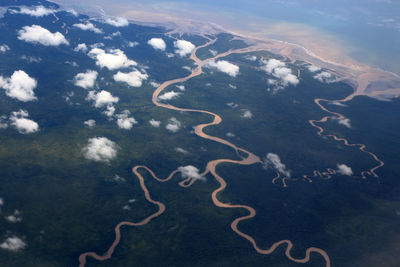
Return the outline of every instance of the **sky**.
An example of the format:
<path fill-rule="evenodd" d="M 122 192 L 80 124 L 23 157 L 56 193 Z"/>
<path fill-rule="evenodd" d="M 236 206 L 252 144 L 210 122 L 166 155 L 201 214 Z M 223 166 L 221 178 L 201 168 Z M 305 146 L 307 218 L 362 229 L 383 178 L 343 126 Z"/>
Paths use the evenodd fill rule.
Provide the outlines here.
<path fill-rule="evenodd" d="M 77 6 L 96 6 L 111 15 L 123 15 L 134 20 L 140 10 L 154 15 L 154 20 L 158 19 L 161 14 L 216 23 L 221 25 L 227 29 L 260 36 L 272 37 L 298 43 L 307 47 L 307 43 L 316 42 L 327 50 L 336 50 L 364 63 L 400 74 L 400 0 L 201 0 L 175 0 L 171 1 L 149 0 L 56 0 L 59 2 Z"/>

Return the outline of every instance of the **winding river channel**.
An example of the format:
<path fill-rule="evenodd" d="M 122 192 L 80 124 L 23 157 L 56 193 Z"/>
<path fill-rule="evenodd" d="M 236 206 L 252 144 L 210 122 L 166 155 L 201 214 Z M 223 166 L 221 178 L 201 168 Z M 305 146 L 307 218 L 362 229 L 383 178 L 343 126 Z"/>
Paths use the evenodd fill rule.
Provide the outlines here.
<path fill-rule="evenodd" d="M 307 248 L 303 258 L 294 258 L 291 254 L 291 250 L 294 244 L 289 240 L 281 240 L 274 243 L 267 249 L 260 248 L 253 237 L 243 232 L 239 228 L 239 223 L 252 218 L 256 216 L 256 210 L 250 206 L 238 204 L 230 204 L 221 202 L 218 197 L 219 193 L 223 192 L 227 185 L 226 181 L 223 177 L 219 176 L 216 170 L 218 165 L 222 163 L 245 165 L 249 165 L 262 163 L 261 159 L 256 155 L 221 138 L 208 135 L 203 131 L 207 127 L 220 124 L 223 119 L 217 114 L 204 110 L 181 108 L 172 105 L 158 102 L 158 97 L 161 92 L 171 85 L 184 82 L 203 73 L 202 68 L 207 62 L 233 54 L 244 53 L 264 50 L 257 46 L 231 50 L 225 52 L 204 60 L 199 59 L 196 54 L 199 49 L 206 47 L 214 43 L 218 39 L 208 39 L 208 42 L 203 45 L 196 47 L 191 54 L 190 58 L 197 64 L 196 68 L 192 69 L 191 74 L 185 77 L 170 80 L 163 83 L 154 91 L 152 98 L 152 102 L 159 107 L 182 112 L 192 112 L 201 113 L 209 115 L 214 118 L 211 122 L 194 126 L 195 134 L 200 137 L 226 145 L 234 149 L 237 153 L 239 157 L 243 154 L 248 155 L 239 160 L 227 159 L 219 159 L 213 160 L 207 163 L 205 171 L 200 175 L 204 176 L 210 174 L 215 178 L 220 186 L 211 193 L 213 203 L 218 207 L 232 209 L 244 209 L 248 211 L 248 215 L 236 218 L 231 224 L 231 229 L 237 234 L 250 242 L 256 252 L 262 254 L 267 255 L 273 253 L 278 247 L 282 245 L 286 246 L 285 254 L 289 260 L 299 263 L 307 263 L 310 259 L 312 253 L 323 257 L 326 267 L 331 267 L 331 262 L 329 256 L 324 250 L 314 247 Z M 114 251 L 121 239 L 121 227 L 126 226 L 139 226 L 144 225 L 162 214 L 166 208 L 164 204 L 158 201 L 153 200 L 142 176 L 139 172 L 139 168 L 145 170 L 155 179 L 160 182 L 165 182 L 173 178 L 179 171 L 175 170 L 165 179 L 158 178 L 152 170 L 145 166 L 134 166 L 132 170 L 134 174 L 138 179 L 146 199 L 151 203 L 158 206 L 158 210 L 141 221 L 135 223 L 133 222 L 123 221 L 115 226 L 115 239 L 109 248 L 102 256 L 94 252 L 88 252 L 84 253 L 79 256 L 79 267 L 85 266 L 87 257 L 91 257 L 97 260 L 102 261 L 111 258 Z M 366 150 L 366 146 L 362 144 L 352 144 L 346 139 L 337 137 L 333 135 L 325 135 L 331 137 L 338 141 L 342 141 L 345 145 L 358 147 L 361 151 L 369 154 L 378 162 L 377 166 L 367 171 L 362 172 L 363 177 L 369 176 L 377 177 L 376 170 L 385 164 L 374 154 Z M 331 115 L 318 120 L 310 120 L 309 123 L 318 130 L 318 135 L 323 135 L 324 130 L 316 123 L 322 123 L 333 117 L 339 119 L 344 119 L 343 115 L 328 110 L 328 109 L 320 103 L 334 101 L 323 99 L 315 99 L 315 103 L 324 111 Z M 324 172 L 314 171 L 312 176 L 318 176 L 328 178 L 337 172 L 331 168 Z M 178 184 L 184 188 L 191 186 L 196 180 L 189 177 Z M 287 177 L 281 177 L 278 172 L 273 182 L 281 178 L 285 187 Z M 310 180 L 311 176 L 305 174 L 302 178 Z M 342 102 L 350 100 L 350 98 L 338 101 Z"/>

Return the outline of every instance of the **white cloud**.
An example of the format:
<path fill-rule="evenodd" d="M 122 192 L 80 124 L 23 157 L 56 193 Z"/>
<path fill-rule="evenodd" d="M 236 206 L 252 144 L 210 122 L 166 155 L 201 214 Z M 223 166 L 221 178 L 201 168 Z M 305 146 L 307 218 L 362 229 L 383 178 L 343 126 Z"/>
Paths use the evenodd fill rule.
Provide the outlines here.
<path fill-rule="evenodd" d="M 18 251 L 23 249 L 26 247 L 26 243 L 21 239 L 15 236 L 12 236 L 7 238 L 0 244 L 0 248 L 11 251 Z"/>
<path fill-rule="evenodd" d="M 343 107 L 347 107 L 348 106 L 340 102 L 336 101 L 332 102 L 329 103 L 331 104 Z"/>
<path fill-rule="evenodd" d="M 289 84 L 295 86 L 299 83 L 299 81 L 297 77 L 293 74 L 292 73 L 291 69 L 287 68 L 285 63 L 279 60 L 275 59 L 269 59 L 268 61 L 264 61 L 262 62 L 266 64 L 261 68 L 264 70 L 269 74 L 270 74 L 276 78 L 277 79 L 268 79 L 268 84 L 274 87 L 272 88 L 273 92 L 275 92 L 279 90 L 281 90 L 288 86 Z"/>
<path fill-rule="evenodd" d="M 209 51 L 211 54 L 211 55 L 215 57 L 218 53 L 218 51 L 211 49 L 209 49 Z"/>
<path fill-rule="evenodd" d="M 81 43 L 77 45 L 74 49 L 75 52 L 80 52 L 78 51 L 86 52 L 88 49 L 87 45 L 85 43 Z"/>
<path fill-rule="evenodd" d="M 241 116 L 242 118 L 251 119 L 253 116 L 252 112 L 249 110 L 243 110 Z"/>
<path fill-rule="evenodd" d="M 9 46 L 5 44 L 1 45 L 0 46 L 0 53 L 4 53 L 10 50 Z"/>
<path fill-rule="evenodd" d="M 1 116 L 0 117 L 0 129 L 4 129 L 8 128 L 8 123 L 5 121 L 7 120 L 7 116 L 3 115 Z M 1 203 L 0 205 L 1 207 Z"/>
<path fill-rule="evenodd" d="M 39 57 L 29 56 L 23 55 L 22 54 L 21 59 L 25 60 L 29 63 L 40 63 L 42 60 L 43 59 Z"/>
<path fill-rule="evenodd" d="M 109 70 L 113 70 L 132 66 L 136 66 L 137 64 L 135 61 L 128 59 L 124 52 L 118 49 L 113 49 L 106 51 L 102 49 L 98 48 L 94 48 L 89 52 L 89 56 L 96 60 L 96 64 L 101 67 L 105 67 L 109 69 Z"/>
<path fill-rule="evenodd" d="M 187 179 L 185 178 L 190 178 L 198 180 L 205 180 L 205 177 L 202 177 L 199 172 L 199 169 L 191 165 L 186 165 L 188 166 L 184 166 L 178 167 L 178 171 L 180 171 L 182 176 L 182 178 Z"/>
<path fill-rule="evenodd" d="M 114 103 L 118 103 L 119 102 L 119 98 L 117 97 L 112 96 L 112 95 L 110 92 L 103 90 L 99 92 L 93 91 L 89 91 L 89 93 L 87 97 L 87 100 L 93 100 L 94 102 L 94 106 L 98 108 L 101 107 L 111 105 Z"/>
<path fill-rule="evenodd" d="M 113 18 L 108 18 L 105 20 L 105 24 L 106 23 L 113 26 L 118 27 L 122 27 L 127 26 L 129 25 L 129 21 L 125 18 L 121 17 L 115 17 Z"/>
<path fill-rule="evenodd" d="M 21 7 L 19 11 L 13 10 L 12 13 L 19 14 L 23 14 L 32 16 L 37 17 L 48 16 L 46 15 L 54 14 L 55 10 L 47 8 L 41 5 L 40 6 L 36 6 L 32 8 L 25 7 Z"/>
<path fill-rule="evenodd" d="M 230 137 L 235 137 L 235 134 L 231 132 L 229 132 L 225 134 L 227 135 L 225 136 Z"/>
<path fill-rule="evenodd" d="M 90 120 L 84 121 L 84 125 L 89 126 L 87 127 L 92 128 L 96 126 L 96 121 L 92 119 L 88 119 Z"/>
<path fill-rule="evenodd" d="M 80 16 L 79 15 L 78 12 L 73 9 L 70 9 L 66 11 L 76 17 Z"/>
<path fill-rule="evenodd" d="M 117 31 L 109 35 L 104 37 L 104 39 L 112 40 L 113 38 L 117 36 L 121 37 L 121 32 L 119 31 Z"/>
<path fill-rule="evenodd" d="M 155 88 L 158 88 L 161 84 L 154 81 L 151 81 L 149 84 Z"/>
<path fill-rule="evenodd" d="M 64 35 L 59 32 L 53 33 L 52 33 L 48 30 L 38 25 L 34 25 L 30 26 L 25 26 L 20 30 L 18 32 L 18 39 L 27 42 L 34 43 L 38 43 L 47 46 L 58 46 L 62 44 L 68 45 L 70 43 L 65 39 Z"/>
<path fill-rule="evenodd" d="M 142 86 L 142 82 L 143 80 L 147 80 L 148 76 L 146 73 L 142 73 L 136 69 L 134 69 L 134 70 L 128 73 L 119 72 L 113 76 L 114 80 L 118 82 L 124 82 L 133 87 L 138 87 Z"/>
<path fill-rule="evenodd" d="M 117 156 L 117 145 L 112 141 L 105 137 L 97 137 L 93 138 L 90 138 L 86 147 L 83 148 L 84 157 L 90 160 L 97 161 L 108 162 L 113 159 Z"/>
<path fill-rule="evenodd" d="M 209 61 L 205 66 L 207 67 L 214 68 L 229 75 L 230 76 L 235 77 L 238 75 L 239 71 L 239 67 L 229 62 L 224 60 L 217 61 L 211 60 L 213 61 Z"/>
<path fill-rule="evenodd" d="M 292 176 L 291 175 L 290 171 L 286 169 L 286 168 L 285 164 L 282 163 L 279 156 L 276 154 L 272 153 L 268 153 L 266 157 L 265 159 L 264 157 L 264 168 L 272 167 L 273 168 L 280 173 L 288 177 Z"/>
<path fill-rule="evenodd" d="M 17 100 L 25 102 L 32 101 L 37 99 L 35 95 L 33 90 L 37 87 L 37 81 L 29 76 L 28 74 L 21 70 L 17 70 L 19 71 L 14 71 L 13 75 L 9 78 L 5 78 L 2 76 L 0 76 L 0 87 L 6 89 L 6 95 Z"/>
<path fill-rule="evenodd" d="M 14 210 L 14 213 L 12 215 L 6 216 L 5 217 L 5 218 L 8 222 L 13 223 L 21 222 L 22 220 L 21 212 L 18 210 Z"/>
<path fill-rule="evenodd" d="M 237 89 L 237 86 L 236 85 L 228 84 L 229 87 L 233 89 Z"/>
<path fill-rule="evenodd" d="M 351 123 L 350 119 L 346 118 L 338 120 L 338 123 L 347 127 L 347 128 L 351 128 Z"/>
<path fill-rule="evenodd" d="M 167 92 L 159 96 L 158 97 L 159 100 L 169 100 L 177 98 L 181 93 L 173 91 L 168 91 L 170 92 Z"/>
<path fill-rule="evenodd" d="M 106 109 L 103 113 L 108 117 L 111 119 L 112 118 L 114 114 L 116 109 L 115 108 L 113 105 L 109 104 Z"/>
<path fill-rule="evenodd" d="M 349 176 L 353 175 L 353 171 L 352 171 L 351 167 L 348 166 L 344 164 L 337 164 L 337 169 L 338 167 L 337 171 L 338 173 L 344 175 Z"/>
<path fill-rule="evenodd" d="M 161 121 L 156 121 L 158 120 L 151 119 L 149 122 L 151 126 L 156 127 L 156 128 L 160 126 L 161 125 Z"/>
<path fill-rule="evenodd" d="M 89 22 L 84 22 L 86 23 L 81 23 L 73 24 L 73 28 L 74 27 L 78 28 L 84 31 L 91 31 L 98 34 L 102 34 L 103 32 L 102 30 L 98 28 L 93 24 Z"/>
<path fill-rule="evenodd" d="M 140 44 L 138 43 L 140 42 L 134 41 L 135 42 L 130 41 L 128 42 L 128 46 L 132 48 Z"/>
<path fill-rule="evenodd" d="M 232 108 L 237 108 L 239 105 L 233 102 L 229 102 L 228 104 L 227 102 L 227 106 L 231 107 Z"/>
<path fill-rule="evenodd" d="M 0 206 L 3 206 L 4 204 L 4 202 L 3 198 L 0 198 Z"/>
<path fill-rule="evenodd" d="M 254 55 L 250 56 L 252 55 L 249 55 L 245 56 L 245 60 L 246 59 L 250 61 L 254 61 L 253 62 L 257 60 L 257 56 Z"/>
<path fill-rule="evenodd" d="M 12 125 L 17 129 L 19 133 L 23 134 L 27 134 L 32 133 L 39 131 L 39 125 L 34 121 L 26 118 L 29 116 L 29 113 L 25 110 L 20 109 L 18 112 L 12 112 L 10 117 L 11 125 Z"/>
<path fill-rule="evenodd" d="M 168 124 L 166 125 L 166 129 L 171 132 L 174 133 L 178 132 L 179 131 L 181 127 L 181 123 L 175 118 L 173 117 L 168 120 Z"/>
<path fill-rule="evenodd" d="M 184 40 L 178 40 L 174 42 L 174 47 L 176 48 L 175 53 L 183 57 L 191 53 L 195 48 L 195 47 L 191 42 Z"/>
<path fill-rule="evenodd" d="M 321 68 L 317 66 L 313 65 L 310 65 L 307 67 L 310 72 L 316 72 L 321 70 Z"/>
<path fill-rule="evenodd" d="M 184 154 L 188 154 L 190 153 L 186 150 L 180 147 L 176 147 L 175 150 L 176 152 Z"/>
<path fill-rule="evenodd" d="M 128 130 L 132 129 L 133 125 L 138 123 L 135 119 L 134 117 L 129 117 L 130 113 L 130 111 L 129 110 L 125 110 L 120 114 L 118 114 L 116 115 L 117 119 L 117 124 L 119 128 L 123 129 Z"/>
<path fill-rule="evenodd" d="M 324 71 L 319 73 L 312 77 L 315 79 L 320 81 L 321 82 L 329 82 L 333 81 L 333 77 L 331 73 Z"/>
<path fill-rule="evenodd" d="M 113 181 L 118 182 L 126 182 L 126 179 L 116 174 L 113 178 Z"/>
<path fill-rule="evenodd" d="M 185 86 L 183 85 L 176 85 L 176 89 L 177 88 L 182 91 L 185 91 Z"/>
<path fill-rule="evenodd" d="M 74 84 L 85 89 L 93 88 L 94 85 L 97 78 L 98 74 L 96 71 L 90 70 L 88 70 L 84 73 L 79 73 L 75 76 L 74 80 Z"/>
<path fill-rule="evenodd" d="M 160 38 L 151 38 L 147 43 L 153 47 L 154 49 L 164 51 L 166 48 L 166 44 L 164 40 Z"/>

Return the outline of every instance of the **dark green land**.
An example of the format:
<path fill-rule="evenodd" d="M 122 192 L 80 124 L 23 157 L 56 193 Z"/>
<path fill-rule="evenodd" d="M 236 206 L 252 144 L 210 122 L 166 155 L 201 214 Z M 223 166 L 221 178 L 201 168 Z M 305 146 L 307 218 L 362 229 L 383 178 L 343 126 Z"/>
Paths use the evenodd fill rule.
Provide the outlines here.
<path fill-rule="evenodd" d="M 10 235 L 21 236 L 28 246 L 17 253 L 0 249 L 0 266 L 78 266 L 78 255 L 86 251 L 105 252 L 114 239 L 114 226 L 121 221 L 139 221 L 156 211 L 156 207 L 147 202 L 131 169 L 134 165 L 147 165 L 161 177 L 165 177 L 178 166 L 193 165 L 203 170 L 209 160 L 221 158 L 238 158 L 233 150 L 220 144 L 201 139 L 192 133 L 192 126 L 211 121 L 211 116 L 176 112 L 155 107 L 151 102 L 153 88 L 147 81 L 140 89 L 113 82 L 112 75 L 117 72 L 97 67 L 95 61 L 84 54 L 72 51 L 77 44 L 103 42 L 106 48 L 121 48 L 130 59 L 148 67 L 149 80 L 160 82 L 190 74 L 182 66 L 194 66 L 188 58 L 169 58 L 147 45 L 147 39 L 161 36 L 167 43 L 167 52 L 173 53 L 173 39 L 166 37 L 164 29 L 134 25 L 118 29 L 122 36 L 107 41 L 100 35 L 69 27 L 68 39 L 71 45 L 54 48 L 26 43 L 17 39 L 17 32 L 22 26 L 38 24 L 52 31 L 62 31 L 62 22 L 70 26 L 79 20 L 66 12 L 58 12 L 59 21 L 55 22 L 53 15 L 41 18 L 6 13 L 0 20 L 1 43 L 9 45 L 11 50 L 0 55 L 0 75 L 8 77 L 20 68 L 39 81 L 35 91 L 38 101 L 22 103 L 8 97 L 0 89 L 0 116 L 24 108 L 40 126 L 40 132 L 22 136 L 12 127 L 0 130 L 0 195 L 4 200 L 0 221 L 0 243 Z M 268 75 L 260 69 L 260 63 L 250 61 L 243 55 L 230 55 L 225 59 L 240 66 L 240 73 L 235 79 L 223 73 L 206 69 L 204 74 L 185 82 L 186 91 L 178 98 L 169 102 L 176 106 L 208 110 L 223 116 L 221 125 L 206 129 L 207 133 L 227 139 L 261 157 L 270 152 L 278 154 L 295 178 L 310 173 L 315 169 L 335 168 L 338 163 L 350 165 L 355 173 L 354 177 L 336 175 L 330 180 L 314 179 L 313 184 L 302 181 L 289 182 L 287 189 L 271 183 L 274 171 L 263 169 L 260 164 L 251 166 L 221 165 L 217 170 L 229 184 L 220 198 L 223 202 L 248 204 L 257 210 L 257 217 L 241 224 L 239 228 L 255 237 L 260 247 L 267 248 L 277 240 L 290 239 L 295 244 L 292 255 L 303 258 L 306 247 L 313 246 L 326 250 L 334 266 L 399 266 L 400 234 L 400 170 L 399 166 L 400 140 L 400 100 L 385 102 L 359 96 L 343 107 L 327 104 L 330 110 L 340 112 L 351 120 L 352 128 L 348 129 L 332 120 L 323 125 L 326 131 L 365 145 L 386 163 L 378 172 L 380 179 L 361 179 L 360 172 L 374 166 L 376 162 L 366 154 L 330 139 L 320 137 L 307 121 L 328 115 L 314 104 L 314 98 L 342 99 L 353 91 L 344 83 L 324 84 L 316 81 L 301 63 L 289 66 L 295 74 L 301 68 L 301 82 L 295 87 L 290 86 L 274 95 L 266 91 Z M 211 176 L 187 189 L 178 186 L 179 176 L 166 183 L 157 183 L 143 171 L 152 197 L 166 204 L 167 212 L 141 228 L 123 228 L 121 241 L 111 259 L 100 263 L 89 258 L 87 266 L 300 266 L 286 259 L 282 246 L 269 256 L 256 254 L 249 243 L 231 231 L 230 224 L 234 218 L 245 215 L 244 210 L 225 210 L 214 207 L 210 193 L 219 186 Z M 117 112 L 128 109 L 139 123 L 130 131 L 122 130 L 86 100 L 87 91 L 72 84 L 73 76 L 88 69 L 99 71 L 98 86 L 118 97 Z M 119 144 L 118 157 L 108 164 L 85 160 L 82 151 L 89 138 L 103 136 Z M 214 45 L 199 51 L 199 58 L 210 57 L 209 48 L 219 51 L 246 46 L 224 33 Z M 174 134 L 167 132 L 164 127 L 171 116 L 182 122 L 182 129 Z M 16 209 L 22 212 L 23 222 L 12 224 L 3 219 Z M 306 266 L 323 266 L 322 257 L 315 255 Z M 207 41 L 199 36 L 183 36 L 197 45 Z M 27 63 L 21 55 L 41 57 L 40 63 Z M 83 126 L 83 121 L 95 118 L 97 125 L 93 130 Z M 112 26 L 96 23 L 107 35 L 117 30 Z M 152 128 L 147 121 L 153 118 L 162 121 L 161 128 Z M 253 113 L 253 119 L 240 118 L 241 112 L 247 109 Z M 267 59 L 276 56 L 261 52 L 250 54 Z M 75 93 L 69 105 L 64 98 L 71 91 Z M 123 210 L 129 199 L 136 199 L 129 210 Z M 125 178 L 126 182 L 113 182 L 115 174 Z M 138 41 L 139 45 L 132 48 L 127 47 L 127 41 Z M 190 152 L 186 155 L 174 151 L 177 146 Z M 64 61 L 75 61 L 80 67 L 69 66 Z M 235 102 L 239 107 L 229 108 L 228 102 Z M 235 133 L 235 137 L 226 137 L 227 132 Z"/>

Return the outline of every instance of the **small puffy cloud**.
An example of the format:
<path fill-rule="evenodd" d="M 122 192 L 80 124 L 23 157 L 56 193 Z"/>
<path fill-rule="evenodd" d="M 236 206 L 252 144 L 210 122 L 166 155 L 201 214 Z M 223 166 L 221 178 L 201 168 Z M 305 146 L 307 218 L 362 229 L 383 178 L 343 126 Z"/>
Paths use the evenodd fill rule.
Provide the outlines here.
<path fill-rule="evenodd" d="M 174 133 L 178 132 L 179 131 L 181 127 L 181 123 L 175 118 L 173 117 L 168 120 L 168 124 L 166 125 L 166 129 L 171 132 Z"/>
<path fill-rule="evenodd" d="M 239 66 L 233 64 L 227 61 L 223 60 L 217 61 L 211 60 L 204 66 L 216 69 L 229 75 L 230 76 L 235 77 L 238 75 L 239 71 Z"/>
<path fill-rule="evenodd" d="M 191 53 L 195 48 L 195 47 L 191 42 L 184 40 L 178 40 L 174 42 L 174 47 L 176 48 L 175 53 L 183 57 Z"/>
<path fill-rule="evenodd" d="M 210 54 L 215 57 L 218 53 L 218 51 L 211 49 L 209 49 Z"/>
<path fill-rule="evenodd" d="M 133 125 L 138 123 L 135 119 L 134 117 L 129 117 L 130 113 L 130 111 L 129 110 L 125 110 L 120 114 L 118 114 L 116 115 L 117 119 L 117 124 L 119 128 L 123 129 L 128 130 L 132 129 Z"/>
<path fill-rule="evenodd" d="M 185 91 L 185 86 L 183 85 L 176 85 L 176 89 L 177 88 L 182 91 Z"/>
<path fill-rule="evenodd" d="M 73 9 L 68 9 L 67 12 L 76 17 L 80 16 L 79 15 L 78 12 Z"/>
<path fill-rule="evenodd" d="M 55 10 L 47 8 L 41 5 L 40 6 L 36 6 L 31 8 L 29 7 L 21 7 L 19 11 L 15 10 L 12 11 L 12 13 L 17 14 L 23 14 L 32 16 L 37 17 L 48 16 L 46 15 L 54 14 Z"/>
<path fill-rule="evenodd" d="M 168 91 L 170 92 L 167 92 L 159 96 L 158 97 L 159 100 L 171 100 L 177 98 L 181 93 L 173 91 Z"/>
<path fill-rule="evenodd" d="M 329 103 L 331 104 L 343 107 L 347 107 L 348 106 L 340 102 L 336 101 L 332 102 Z"/>
<path fill-rule="evenodd" d="M 4 129 L 8 128 L 8 124 L 6 120 L 7 120 L 7 116 L 3 115 L 1 116 L 0 117 L 0 129 Z M 0 205 L 1 207 L 1 203 Z"/>
<path fill-rule="evenodd" d="M 81 43 L 77 45 L 74 49 L 75 52 L 80 52 L 78 51 L 86 52 L 88 49 L 87 45 L 85 43 Z"/>
<path fill-rule="evenodd" d="M 20 238 L 15 236 L 12 236 L 7 238 L 0 244 L 0 248 L 14 252 L 19 251 L 25 248 L 26 247 L 26 243 Z"/>
<path fill-rule="evenodd" d="M 233 102 L 230 102 L 226 104 L 228 106 L 232 108 L 237 108 L 239 105 Z"/>
<path fill-rule="evenodd" d="M 68 45 L 70 43 L 65 39 L 64 35 L 59 32 L 52 33 L 48 30 L 38 25 L 33 25 L 31 26 L 25 26 L 20 30 L 18 32 L 18 39 L 23 41 L 37 44 L 41 44 L 47 46 L 58 46 L 62 44 Z"/>
<path fill-rule="evenodd" d="M 22 55 L 20 58 L 23 60 L 27 61 L 29 63 L 40 63 L 42 60 L 42 58 L 38 57 L 30 56 Z"/>
<path fill-rule="evenodd" d="M 333 77 L 331 73 L 324 71 L 322 72 L 321 72 L 313 76 L 313 78 L 320 81 L 321 82 L 329 82 L 333 81 Z"/>
<path fill-rule="evenodd" d="M 11 125 L 12 125 L 17 129 L 19 133 L 23 134 L 27 134 L 32 133 L 39 131 L 39 126 L 35 121 L 28 119 L 29 113 L 25 110 L 20 109 L 20 110 L 16 112 L 12 112 L 10 117 Z"/>
<path fill-rule="evenodd" d="M 91 31 L 98 34 L 102 34 L 103 32 L 102 30 L 98 28 L 93 24 L 89 22 L 85 22 L 87 23 L 81 23 L 73 24 L 73 28 L 74 27 L 78 28 L 84 31 Z"/>
<path fill-rule="evenodd" d="M 186 150 L 180 147 L 176 147 L 175 150 L 176 152 L 184 154 L 188 154 L 190 153 Z"/>
<path fill-rule="evenodd" d="M 9 78 L 5 78 L 2 76 L 0 76 L 0 87 L 6 90 L 6 95 L 17 100 L 25 102 L 32 101 L 37 99 L 34 93 L 34 89 L 35 89 L 37 85 L 37 81 L 29 76 L 28 74 L 21 70 L 17 70 L 19 71 L 14 71 L 13 75 Z"/>
<path fill-rule="evenodd" d="M 237 86 L 236 85 L 228 84 L 228 86 L 232 89 L 237 89 Z"/>
<path fill-rule="evenodd" d="M 227 138 L 228 137 L 232 137 L 230 138 L 235 137 L 235 134 L 231 132 L 230 132 L 226 133 Z"/>
<path fill-rule="evenodd" d="M 0 53 L 4 53 L 10 50 L 9 46 L 5 44 L 1 45 L 0 46 Z"/>
<path fill-rule="evenodd" d="M 109 104 L 104 112 L 103 112 L 107 117 L 112 118 L 115 112 L 115 107 L 113 105 Z"/>
<path fill-rule="evenodd" d="M 9 223 L 14 223 L 21 222 L 22 220 L 21 212 L 19 210 L 15 210 L 13 214 L 11 215 L 5 216 L 6 221 L 11 222 Z"/>
<path fill-rule="evenodd" d="M 346 118 L 344 118 L 339 120 L 338 119 L 338 123 L 347 127 L 347 128 L 351 128 L 351 124 L 350 119 Z"/>
<path fill-rule="evenodd" d="M 88 70 L 84 73 L 79 73 L 75 76 L 74 80 L 74 84 L 85 89 L 93 88 L 94 85 L 97 78 L 98 74 L 96 71 L 90 70 Z"/>
<path fill-rule="evenodd" d="M 180 171 L 182 176 L 182 178 L 187 179 L 185 178 L 190 178 L 198 180 L 205 180 L 205 177 L 201 176 L 199 172 L 199 169 L 191 165 L 186 165 L 188 166 L 184 166 L 178 167 L 178 171 Z"/>
<path fill-rule="evenodd" d="M 130 41 L 128 42 L 128 46 L 132 48 L 140 44 L 138 43 L 140 42 L 134 41 L 135 42 Z"/>
<path fill-rule="evenodd" d="M 310 72 L 316 72 L 321 70 L 321 68 L 317 66 L 313 65 L 310 65 L 307 67 Z"/>
<path fill-rule="evenodd" d="M 96 121 L 92 119 L 88 119 L 90 120 L 84 121 L 84 125 L 85 125 L 90 128 L 92 128 L 96 126 Z"/>
<path fill-rule="evenodd" d="M 116 182 L 121 183 L 126 182 L 126 179 L 116 174 L 113 178 L 112 180 Z"/>
<path fill-rule="evenodd" d="M 160 38 L 151 38 L 147 43 L 153 47 L 154 49 L 164 51 L 166 48 L 166 44 L 164 40 Z"/>
<path fill-rule="evenodd" d="M 254 116 L 253 115 L 251 111 L 249 110 L 243 110 L 241 116 L 241 118 L 250 119 Z"/>
<path fill-rule="evenodd" d="M 245 56 L 245 58 L 246 59 L 253 62 L 257 60 L 257 56 L 253 55 L 249 55 Z"/>
<path fill-rule="evenodd" d="M 113 103 L 117 103 L 119 102 L 119 98 L 117 97 L 112 96 L 112 95 L 110 92 L 103 90 L 99 92 L 93 91 L 89 91 L 89 93 L 87 97 L 87 100 L 93 100 L 94 102 L 94 106 L 98 108 L 105 106 L 112 105 Z"/>
<path fill-rule="evenodd" d="M 272 86 L 273 88 L 272 87 L 273 92 L 284 89 L 285 88 L 289 85 L 291 85 L 296 86 L 299 82 L 298 78 L 293 74 L 292 73 L 291 69 L 287 68 L 285 63 L 279 60 L 275 59 L 269 59 L 268 61 L 264 61 L 265 65 L 262 69 L 276 78 L 277 79 L 268 79 L 268 84 Z"/>
<path fill-rule="evenodd" d="M 128 59 L 124 52 L 119 49 L 113 49 L 106 51 L 102 49 L 98 48 L 94 48 L 89 52 L 89 56 L 96 60 L 96 64 L 101 67 L 105 67 L 109 69 L 109 70 L 113 70 L 132 66 L 136 66 L 137 64 L 135 61 Z"/>
<path fill-rule="evenodd" d="M 121 17 L 115 17 L 113 18 L 108 18 L 105 20 L 105 24 L 106 23 L 113 26 L 118 27 L 122 27 L 127 26 L 129 25 L 129 21 L 125 18 Z"/>
<path fill-rule="evenodd" d="M 351 167 L 348 166 L 344 164 L 337 164 L 337 172 L 340 174 L 344 175 L 349 176 L 353 175 L 353 171 L 352 171 Z"/>
<path fill-rule="evenodd" d="M 286 165 L 281 162 L 280 157 L 276 154 L 272 153 L 268 153 L 264 159 L 264 166 L 262 167 L 266 168 L 271 167 L 280 173 L 288 177 L 292 176 L 291 175 L 290 171 L 286 169 Z"/>
<path fill-rule="evenodd" d="M 149 122 L 151 126 L 158 128 L 161 124 L 161 121 L 156 121 L 158 120 L 151 119 Z"/>
<path fill-rule="evenodd" d="M 154 81 L 151 81 L 149 84 L 155 88 L 158 88 L 161 84 Z"/>
<path fill-rule="evenodd" d="M 113 76 L 114 80 L 118 82 L 124 82 L 133 87 L 138 87 L 142 86 L 142 82 L 143 80 L 147 80 L 148 76 L 146 73 L 142 73 L 136 69 L 134 69 L 134 70 L 128 73 L 119 72 Z"/>
<path fill-rule="evenodd" d="M 91 138 L 88 140 L 88 144 L 83 149 L 83 153 L 85 157 L 89 160 L 105 162 L 108 162 L 113 159 L 117 156 L 117 145 L 112 141 L 105 137 L 94 137 L 96 138 Z"/>

